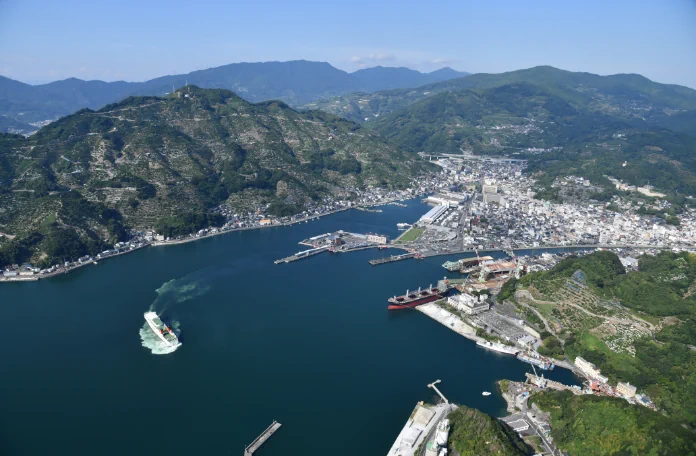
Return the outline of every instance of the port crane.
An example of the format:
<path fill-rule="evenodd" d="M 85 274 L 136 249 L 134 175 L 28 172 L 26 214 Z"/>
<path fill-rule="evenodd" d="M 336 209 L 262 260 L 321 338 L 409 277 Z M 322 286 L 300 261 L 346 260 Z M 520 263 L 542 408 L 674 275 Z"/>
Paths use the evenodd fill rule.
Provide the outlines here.
<path fill-rule="evenodd" d="M 474 252 L 475 252 L 479 267 L 480 273 L 478 279 L 479 282 L 481 283 L 485 282 L 485 276 L 487 272 L 487 271 L 484 264 L 483 264 L 479 255 L 478 249 L 474 248 Z"/>
<path fill-rule="evenodd" d="M 478 252 L 478 250 L 476 250 L 477 260 L 478 258 L 480 269 L 480 273 L 478 279 L 478 283 L 482 283 L 486 281 L 486 277 L 489 271 L 490 271 L 486 266 L 480 259 Z"/>
<path fill-rule="evenodd" d="M 447 405 L 450 405 L 449 401 L 446 398 L 440 391 L 437 387 L 436 385 L 442 381 L 439 379 L 427 385 L 427 386 L 435 391 Z"/>
<path fill-rule="evenodd" d="M 539 386 L 541 388 L 545 388 L 546 386 L 546 381 L 543 376 L 543 372 L 541 377 L 539 377 L 535 368 L 534 364 L 531 364 L 534 374 L 535 377 L 539 383 L 536 385 Z"/>

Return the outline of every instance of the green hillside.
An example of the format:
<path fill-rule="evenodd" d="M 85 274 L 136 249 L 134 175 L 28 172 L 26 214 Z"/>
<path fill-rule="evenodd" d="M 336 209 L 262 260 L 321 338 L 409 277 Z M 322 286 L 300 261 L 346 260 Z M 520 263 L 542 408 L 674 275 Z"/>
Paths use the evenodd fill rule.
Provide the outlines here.
<path fill-rule="evenodd" d="M 614 252 L 596 252 L 583 257 L 568 257 L 550 270 L 527 275 L 512 285 L 516 290 L 505 290 L 506 297 L 515 296 L 547 317 L 553 333 L 562 341 L 564 354 L 572 360 L 579 356 L 596 364 L 612 383 L 628 381 L 650 396 L 657 405 L 671 416 L 692 426 L 696 424 L 696 352 L 690 348 L 696 344 L 696 255 L 685 252 L 680 253 L 664 252 L 656 256 L 644 255 L 639 258 L 639 270 L 626 273 Z"/>
<path fill-rule="evenodd" d="M 571 72 L 547 66 L 539 66 L 532 68 L 497 74 L 480 73 L 469 76 L 426 85 L 413 89 L 402 89 L 378 92 L 370 94 L 360 93 L 350 94 L 318 101 L 311 104 L 312 108 L 324 110 L 360 122 L 370 122 L 423 99 L 441 92 L 456 92 L 475 89 L 488 89 L 511 84 L 526 83 L 544 86 L 562 86 L 577 92 L 592 101 L 592 110 L 629 119 L 650 120 L 661 121 L 660 125 L 667 126 L 669 117 L 683 112 L 696 110 L 696 90 L 681 86 L 655 83 L 642 76 L 633 74 L 623 74 L 602 76 L 581 72 Z"/>
<path fill-rule="evenodd" d="M 559 448 L 571 456 L 630 455 L 696 455 L 696 434 L 691 430 L 685 429 L 679 422 L 644 407 L 629 404 L 624 399 L 592 396 L 576 396 L 566 391 L 550 391 L 535 395 L 529 400 L 551 415 L 552 437 Z"/>
<path fill-rule="evenodd" d="M 453 153 L 465 152 L 478 154 L 511 155 L 529 159 L 529 172 L 540 171 L 545 174 L 545 182 L 550 183 L 555 176 L 581 175 L 613 192 L 613 187 L 604 176 L 608 175 L 638 186 L 650 184 L 668 193 L 696 194 L 696 156 L 692 153 L 696 148 L 696 137 L 663 128 L 652 122 L 632 118 L 633 109 L 627 104 L 615 105 L 613 110 L 601 106 L 594 95 L 561 85 L 541 85 L 520 82 L 492 88 L 437 93 L 367 124 L 374 130 L 395 143 L 414 152 Z M 658 95 L 665 100 L 672 100 L 665 95 Z"/>
<path fill-rule="evenodd" d="M 584 142 L 598 124 L 612 121 L 604 116 L 586 111 L 588 100 L 580 94 L 560 86 L 541 86 L 524 83 L 518 83 L 489 89 L 438 93 L 373 122 L 370 126 L 382 135 L 402 146 L 415 151 L 458 153 L 461 149 L 480 154 L 491 153 L 515 153 L 530 147 L 546 148 L 563 145 L 573 141 Z"/>
<path fill-rule="evenodd" d="M 62 249 L 47 249 L 48 244 L 57 247 L 54 237 L 69 237 L 77 247 L 71 250 L 78 253 L 94 250 L 124 237 L 126 229 L 162 226 L 175 231 L 187 231 L 208 224 L 208 210 L 225 201 L 240 209 L 255 210 L 262 205 L 272 203 L 283 212 L 297 212 L 307 203 L 322 196 L 341 193 L 348 187 L 381 186 L 402 187 L 427 164 L 385 143 L 372 132 L 346 120 L 320 112 L 298 113 L 280 101 L 251 104 L 228 91 L 191 88 L 167 98 L 148 97 L 130 98 L 97 111 L 84 110 L 53 123 L 28 138 L 10 135 L 0 135 L 0 232 L 18 237 L 6 247 L 15 261 L 24 260 L 31 255 L 45 263 L 68 254 Z"/>
<path fill-rule="evenodd" d="M 488 455 L 513 456 L 522 456 L 532 454 L 527 446 L 514 431 L 498 420 L 478 410 L 461 406 L 447 417 L 450 421 L 450 432 L 448 445 L 452 454 L 458 454 L 462 456 L 484 456 Z"/>

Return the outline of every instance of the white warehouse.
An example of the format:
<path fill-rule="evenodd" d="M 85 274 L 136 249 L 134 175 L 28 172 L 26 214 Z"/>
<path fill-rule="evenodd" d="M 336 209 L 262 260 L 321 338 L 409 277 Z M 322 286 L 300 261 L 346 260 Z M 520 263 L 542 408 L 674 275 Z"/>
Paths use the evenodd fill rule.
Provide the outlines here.
<path fill-rule="evenodd" d="M 421 217 L 419 221 L 424 224 L 430 224 L 436 221 L 440 217 L 444 214 L 449 207 L 448 205 L 439 205 L 434 207 Z"/>

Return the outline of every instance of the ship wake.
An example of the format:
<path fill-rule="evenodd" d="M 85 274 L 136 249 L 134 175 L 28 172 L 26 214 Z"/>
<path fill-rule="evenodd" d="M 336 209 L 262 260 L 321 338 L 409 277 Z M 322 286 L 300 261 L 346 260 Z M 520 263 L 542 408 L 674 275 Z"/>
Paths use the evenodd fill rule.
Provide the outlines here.
<path fill-rule="evenodd" d="M 211 288 L 210 279 L 222 275 L 222 271 L 206 268 L 166 282 L 156 289 L 157 296 L 147 310 L 155 312 L 165 321 L 178 337 L 180 333 L 179 322 L 167 317 L 168 310 L 185 302 L 193 300 L 207 293 Z M 178 347 L 171 347 L 161 340 L 145 322 L 139 332 L 143 346 L 151 350 L 154 355 L 173 353 Z"/>
<path fill-rule="evenodd" d="M 178 349 L 182 345 L 180 344 L 173 347 L 162 341 L 152 330 L 146 322 L 141 328 L 139 332 L 142 346 L 149 349 L 153 355 L 163 355 L 172 353 Z M 179 331 L 178 330 L 179 322 L 172 322 L 171 327 L 178 336 Z"/>
<path fill-rule="evenodd" d="M 150 307 L 150 310 L 158 313 L 162 313 L 173 304 L 183 303 L 203 295 L 210 290 L 210 286 L 202 282 L 197 276 L 198 274 L 193 273 L 178 279 L 173 279 L 165 283 L 156 290 L 157 297 Z"/>

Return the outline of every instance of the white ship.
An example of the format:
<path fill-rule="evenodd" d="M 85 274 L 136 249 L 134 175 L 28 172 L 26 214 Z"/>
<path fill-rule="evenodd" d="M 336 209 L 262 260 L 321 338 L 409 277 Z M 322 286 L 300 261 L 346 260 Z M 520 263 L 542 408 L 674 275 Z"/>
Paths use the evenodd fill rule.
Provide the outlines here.
<path fill-rule="evenodd" d="M 397 228 L 401 230 L 405 230 L 406 228 L 410 228 L 411 226 L 410 224 L 406 223 L 397 223 Z"/>
<path fill-rule="evenodd" d="M 485 396 L 490 396 L 491 394 L 490 392 L 486 391 L 482 392 L 482 395 Z"/>
<path fill-rule="evenodd" d="M 145 319 L 152 330 L 164 343 L 171 347 L 176 347 L 180 345 L 177 337 L 171 329 L 165 324 L 161 320 L 155 312 L 146 312 L 144 315 Z"/>
<path fill-rule="evenodd" d="M 483 341 L 477 341 L 477 345 L 487 349 L 502 353 L 516 355 L 520 350 L 514 347 L 495 342 Z"/>

